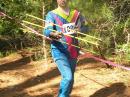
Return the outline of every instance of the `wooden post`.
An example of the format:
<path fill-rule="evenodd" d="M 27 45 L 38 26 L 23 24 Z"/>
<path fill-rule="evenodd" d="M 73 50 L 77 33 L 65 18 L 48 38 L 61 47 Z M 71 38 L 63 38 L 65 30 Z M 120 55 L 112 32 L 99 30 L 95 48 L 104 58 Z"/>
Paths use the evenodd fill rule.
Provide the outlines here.
<path fill-rule="evenodd" d="M 47 63 L 47 54 L 46 45 L 46 41 L 47 40 L 43 39 L 43 47 L 44 55 L 46 70 L 48 66 Z M 43 18 L 44 20 L 45 12 L 45 3 L 43 1 Z M 45 26 L 45 22 L 43 22 L 43 26 Z M 44 33 L 44 32 L 43 31 L 43 33 Z"/>
<path fill-rule="evenodd" d="M 127 42 L 127 47 L 129 45 L 130 41 L 130 33 L 128 33 Z"/>

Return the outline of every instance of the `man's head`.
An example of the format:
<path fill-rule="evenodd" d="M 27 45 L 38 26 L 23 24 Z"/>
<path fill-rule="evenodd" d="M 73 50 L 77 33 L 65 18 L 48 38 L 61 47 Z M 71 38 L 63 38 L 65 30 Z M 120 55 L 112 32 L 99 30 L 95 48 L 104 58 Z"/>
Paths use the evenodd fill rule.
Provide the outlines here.
<path fill-rule="evenodd" d="M 68 5 L 69 0 L 57 0 L 57 2 L 58 6 L 63 7 L 67 7 Z"/>

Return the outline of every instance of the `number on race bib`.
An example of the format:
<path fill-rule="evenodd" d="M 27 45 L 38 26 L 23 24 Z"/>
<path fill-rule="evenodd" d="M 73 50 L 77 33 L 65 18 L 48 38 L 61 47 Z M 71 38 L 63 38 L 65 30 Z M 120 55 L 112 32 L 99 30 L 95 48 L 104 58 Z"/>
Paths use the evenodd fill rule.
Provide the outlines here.
<path fill-rule="evenodd" d="M 63 26 L 65 35 L 66 34 L 74 34 L 75 33 L 74 28 L 75 30 L 75 23 L 67 23 L 69 24 L 64 24 Z"/>

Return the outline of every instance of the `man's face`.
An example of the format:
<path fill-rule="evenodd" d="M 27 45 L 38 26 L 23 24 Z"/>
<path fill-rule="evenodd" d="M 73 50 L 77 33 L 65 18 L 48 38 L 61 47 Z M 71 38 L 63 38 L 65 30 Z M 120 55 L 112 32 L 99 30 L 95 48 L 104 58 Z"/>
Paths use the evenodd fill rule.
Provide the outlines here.
<path fill-rule="evenodd" d="M 70 0 L 57 0 L 57 4 L 61 7 L 66 7 L 68 5 L 68 1 Z"/>

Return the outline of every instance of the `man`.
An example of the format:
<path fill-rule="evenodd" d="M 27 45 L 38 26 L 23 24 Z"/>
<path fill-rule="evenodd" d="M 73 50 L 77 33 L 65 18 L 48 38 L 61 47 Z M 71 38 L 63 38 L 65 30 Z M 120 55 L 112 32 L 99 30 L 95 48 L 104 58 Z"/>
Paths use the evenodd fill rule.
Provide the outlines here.
<path fill-rule="evenodd" d="M 52 38 L 53 40 L 51 43 L 51 50 L 52 56 L 61 74 L 62 78 L 60 85 L 58 97 L 69 97 L 70 92 L 71 93 L 74 81 L 74 74 L 77 61 L 78 53 L 79 53 L 79 49 L 71 45 L 71 44 L 76 45 L 78 45 L 78 40 L 68 35 L 71 35 L 77 37 L 77 35 L 75 31 L 73 31 L 75 28 L 81 30 L 82 23 L 84 23 L 84 19 L 83 19 L 80 14 L 77 10 L 73 10 L 68 7 L 69 0 L 57 0 L 58 7 L 54 10 L 49 12 L 48 13 L 46 17 L 46 28 L 44 31 L 45 35 L 48 37 Z M 53 32 L 52 30 L 57 30 L 56 31 Z M 56 25 L 53 24 L 58 24 Z M 58 27 L 61 26 L 63 27 Z M 59 41 L 54 41 L 57 40 Z M 49 29 L 53 29 L 51 30 Z"/>

